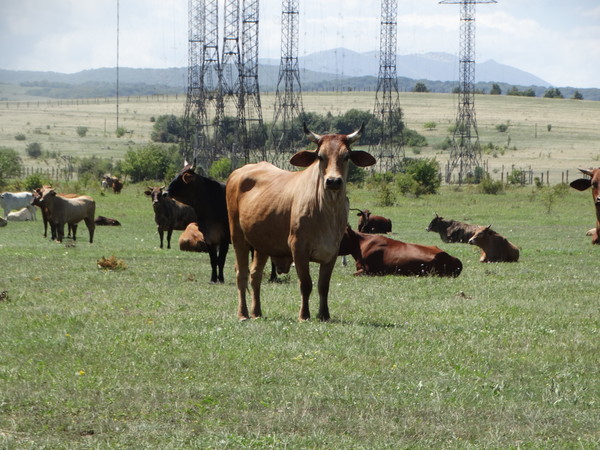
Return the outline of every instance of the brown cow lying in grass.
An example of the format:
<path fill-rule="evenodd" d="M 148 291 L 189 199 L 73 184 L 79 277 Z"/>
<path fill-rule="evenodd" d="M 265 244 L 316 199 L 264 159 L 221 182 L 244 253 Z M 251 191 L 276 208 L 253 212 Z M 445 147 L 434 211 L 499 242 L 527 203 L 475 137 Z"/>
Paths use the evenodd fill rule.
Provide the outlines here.
<path fill-rule="evenodd" d="M 519 249 L 504 237 L 492 230 L 491 225 L 487 227 L 480 227 L 469 241 L 469 244 L 479 246 L 482 250 L 480 262 L 516 262 L 519 258 Z"/>
<path fill-rule="evenodd" d="M 205 242 L 204 237 L 201 231 L 200 231 L 196 222 L 191 222 L 193 223 L 188 224 L 186 228 L 179 238 L 179 246 L 180 250 L 184 251 L 197 252 L 208 252 L 208 247 Z"/>
<path fill-rule="evenodd" d="M 426 275 L 449 276 L 457 277 L 461 272 L 463 267 L 461 261 L 443 251 L 438 247 L 407 243 L 391 239 L 384 236 L 367 234 L 355 231 L 348 226 L 341 241 L 339 255 L 351 254 L 355 260 L 357 272 L 353 275 L 384 275 L 388 274 L 422 276 Z"/>
<path fill-rule="evenodd" d="M 358 227 L 358 231 L 365 233 L 369 233 L 373 234 L 380 233 L 387 233 L 392 231 L 392 224 L 391 220 L 382 216 L 374 215 L 367 209 L 363 210 L 353 208 L 353 210 L 358 211 L 357 217 L 359 215 Z"/>

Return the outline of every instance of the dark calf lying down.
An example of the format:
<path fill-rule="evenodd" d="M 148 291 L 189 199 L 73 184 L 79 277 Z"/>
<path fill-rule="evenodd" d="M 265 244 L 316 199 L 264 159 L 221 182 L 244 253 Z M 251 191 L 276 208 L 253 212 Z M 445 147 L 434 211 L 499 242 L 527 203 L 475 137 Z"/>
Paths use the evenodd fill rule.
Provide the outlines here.
<path fill-rule="evenodd" d="M 355 260 L 357 271 L 354 275 L 385 275 L 390 274 L 394 275 L 421 276 L 426 275 L 449 276 L 458 276 L 462 270 L 462 264 L 460 260 L 448 254 L 437 247 L 406 243 L 388 238 L 384 236 L 367 234 L 355 231 L 348 226 L 341 241 L 339 255 L 346 255 L 351 254 Z"/>

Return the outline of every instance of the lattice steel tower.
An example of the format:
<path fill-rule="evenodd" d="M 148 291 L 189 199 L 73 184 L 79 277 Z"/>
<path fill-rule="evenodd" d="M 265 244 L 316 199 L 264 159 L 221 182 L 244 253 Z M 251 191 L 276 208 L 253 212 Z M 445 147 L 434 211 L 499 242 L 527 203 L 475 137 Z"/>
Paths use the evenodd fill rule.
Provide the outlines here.
<path fill-rule="evenodd" d="M 244 120 L 244 110 L 240 108 L 241 90 L 241 77 L 240 40 L 240 0 L 224 0 L 224 15 L 223 42 L 220 65 L 220 71 L 219 94 L 217 102 L 218 113 L 217 117 L 223 121 L 217 124 L 217 139 L 235 154 L 242 140 L 242 132 Z M 233 142 L 226 142 L 226 137 L 233 135 Z"/>
<path fill-rule="evenodd" d="M 497 0 L 441 0 L 439 4 L 461 4 L 460 21 L 459 83 L 458 94 L 458 107 L 457 118 L 453 134 L 451 154 L 446 171 L 446 182 L 450 182 L 452 173 L 458 168 L 458 183 L 460 184 L 474 175 L 475 168 L 481 166 L 481 152 L 476 122 L 474 101 L 475 91 L 475 5 L 479 3 L 497 3 Z"/>
<path fill-rule="evenodd" d="M 246 161 L 249 161 L 250 152 L 256 152 L 259 159 L 267 159 L 265 154 L 266 132 L 264 127 L 258 78 L 259 20 L 259 0 L 243 0 L 242 17 L 242 42 L 241 87 L 239 108 L 244 119 L 242 126 L 242 138 Z"/>
<path fill-rule="evenodd" d="M 203 165 L 209 165 L 216 157 L 217 150 L 214 145 L 214 123 L 220 123 L 221 119 L 218 104 L 219 94 L 220 64 L 218 50 L 218 0 L 189 0 L 188 7 L 188 37 L 189 41 L 188 56 L 188 86 L 185 113 L 186 124 L 189 127 L 185 142 L 184 155 L 187 159 L 198 158 Z"/>
<path fill-rule="evenodd" d="M 293 141 L 294 131 L 302 133 L 302 130 L 293 130 L 293 119 L 299 117 L 303 112 L 298 60 L 298 37 L 299 19 L 298 0 L 282 0 L 282 28 L 281 57 L 278 82 L 276 92 L 274 118 L 272 126 L 272 134 L 273 144 L 279 153 L 283 151 L 291 151 L 293 147 Z"/>
<path fill-rule="evenodd" d="M 404 156 L 402 144 L 402 113 L 400 105 L 396 71 L 397 25 L 397 0 L 382 0 L 381 7 L 380 54 L 380 62 L 378 80 L 374 110 L 374 116 L 380 120 L 380 128 L 375 132 L 378 137 L 377 145 L 371 145 L 370 152 L 378 157 L 379 169 L 385 171 L 394 170 L 397 164 Z"/>

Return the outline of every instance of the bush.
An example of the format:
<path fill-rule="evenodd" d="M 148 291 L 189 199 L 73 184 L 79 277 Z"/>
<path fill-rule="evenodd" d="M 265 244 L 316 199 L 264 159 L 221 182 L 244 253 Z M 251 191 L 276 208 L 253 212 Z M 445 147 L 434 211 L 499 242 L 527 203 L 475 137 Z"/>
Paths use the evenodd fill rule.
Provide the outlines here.
<path fill-rule="evenodd" d="M 13 149 L 8 148 L 4 147 L 0 147 L 0 186 L 5 186 L 7 178 L 19 176 L 22 170 L 22 162 L 17 152 Z"/>
<path fill-rule="evenodd" d="M 209 176 L 215 179 L 220 180 L 224 180 L 228 177 L 232 170 L 232 165 L 230 159 L 224 157 L 214 162 L 211 166 L 208 172 Z"/>
<path fill-rule="evenodd" d="M 167 180 L 172 174 L 176 173 L 177 169 L 183 165 L 182 159 L 174 145 L 168 148 L 155 144 L 151 144 L 134 150 L 128 150 L 120 166 L 121 171 L 125 174 L 129 176 L 133 183 L 148 180 Z"/>
<path fill-rule="evenodd" d="M 113 172 L 114 168 L 111 160 L 107 158 L 101 158 L 94 156 L 82 158 L 79 164 L 78 171 L 79 179 L 83 176 L 88 176 L 94 179 L 98 180 L 105 174 Z"/>
<path fill-rule="evenodd" d="M 42 155 L 42 151 L 41 144 L 40 144 L 36 142 L 32 142 L 26 146 L 26 152 L 28 156 L 35 159 Z"/>
<path fill-rule="evenodd" d="M 380 183 L 377 194 L 377 204 L 380 206 L 393 206 L 396 201 L 396 196 L 388 183 Z"/>
<path fill-rule="evenodd" d="M 14 138 L 18 141 L 22 141 L 26 140 L 26 135 L 22 133 L 17 133 Z"/>
<path fill-rule="evenodd" d="M 78 126 L 76 129 L 76 131 L 79 137 L 85 137 L 88 131 L 88 127 L 82 126 Z"/>
<path fill-rule="evenodd" d="M 507 131 L 509 127 L 509 124 L 507 123 L 505 124 L 499 124 L 495 126 L 496 131 L 503 133 Z"/>
<path fill-rule="evenodd" d="M 487 175 L 481 182 L 479 186 L 480 192 L 487 194 L 496 195 L 503 192 L 503 183 L 500 181 L 494 181 Z"/>
<path fill-rule="evenodd" d="M 49 180 L 40 176 L 40 174 L 34 173 L 25 178 L 23 182 L 23 186 L 24 190 L 29 191 L 39 188 L 46 184 L 50 184 Z"/>
<path fill-rule="evenodd" d="M 115 132 L 116 136 L 116 137 L 120 138 L 124 136 L 127 132 L 126 128 L 122 127 L 118 127 Z"/>
<path fill-rule="evenodd" d="M 437 193 L 437 191 L 441 184 L 439 173 L 439 163 L 434 159 L 422 158 L 424 159 L 409 159 L 407 158 L 404 163 L 405 167 L 405 174 L 411 176 L 416 183 L 411 190 L 411 193 L 417 196 Z"/>
<path fill-rule="evenodd" d="M 185 137 L 185 126 L 183 117 L 178 117 L 172 114 L 168 115 L 161 115 L 154 121 L 153 130 L 151 134 L 151 138 L 154 142 L 171 143 L 176 143 Z"/>

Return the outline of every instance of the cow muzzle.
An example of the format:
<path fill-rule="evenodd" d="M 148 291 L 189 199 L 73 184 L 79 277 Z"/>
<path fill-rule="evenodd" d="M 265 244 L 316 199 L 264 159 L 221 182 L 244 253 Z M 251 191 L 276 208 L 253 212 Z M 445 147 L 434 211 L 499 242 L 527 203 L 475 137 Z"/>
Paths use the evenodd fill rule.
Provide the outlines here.
<path fill-rule="evenodd" d="M 338 190 L 342 188 L 343 184 L 343 179 L 340 177 L 330 177 L 325 180 L 325 188 L 328 190 Z"/>

